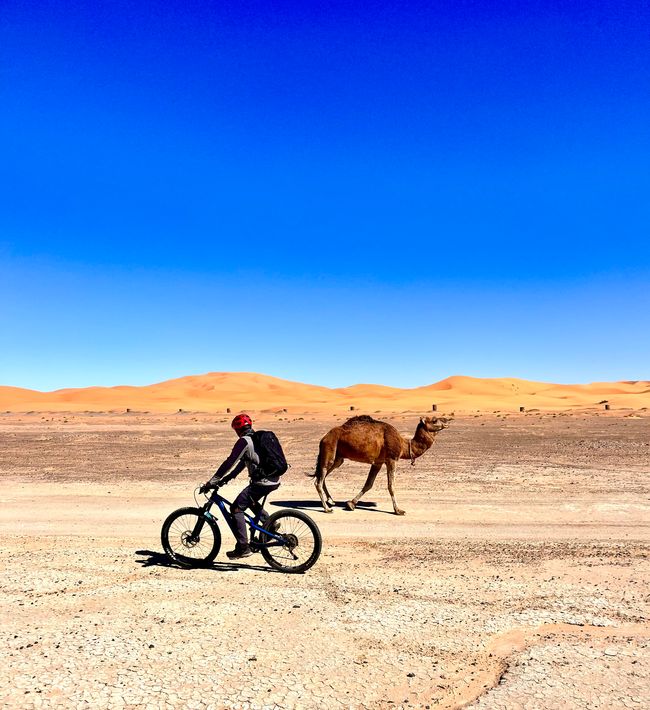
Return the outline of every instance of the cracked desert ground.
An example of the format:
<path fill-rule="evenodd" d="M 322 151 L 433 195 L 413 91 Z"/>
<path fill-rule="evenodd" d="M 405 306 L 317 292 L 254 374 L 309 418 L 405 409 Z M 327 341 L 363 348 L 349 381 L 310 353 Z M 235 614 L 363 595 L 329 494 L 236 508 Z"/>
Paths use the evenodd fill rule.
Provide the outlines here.
<path fill-rule="evenodd" d="M 324 536 L 323 554 L 314 568 L 302 576 L 272 572 L 257 555 L 239 564 L 228 564 L 224 553 L 233 543 L 226 529 L 218 561 L 212 569 L 184 570 L 167 565 L 158 540 L 162 521 L 175 508 L 192 504 L 192 488 L 209 477 L 235 440 L 225 417 L 207 414 L 152 415 L 36 413 L 0 415 L 2 646 L 0 704 L 8 708 L 340 708 L 650 708 L 650 515 L 650 418 L 643 412 L 459 416 L 414 467 L 404 460 L 397 471 L 397 499 L 407 516 L 394 517 L 382 473 L 359 509 L 348 513 L 339 505 L 360 489 L 368 466 L 346 462 L 329 480 L 339 507 L 329 516 L 321 511 L 313 484 L 304 474 L 313 470 L 319 438 L 342 416 L 267 415 L 258 424 L 278 432 L 292 466 L 268 508 L 298 506 L 314 517 Z M 379 416 L 411 436 L 419 417 L 416 412 Z M 222 492 L 229 498 L 246 483 L 242 476 Z"/>

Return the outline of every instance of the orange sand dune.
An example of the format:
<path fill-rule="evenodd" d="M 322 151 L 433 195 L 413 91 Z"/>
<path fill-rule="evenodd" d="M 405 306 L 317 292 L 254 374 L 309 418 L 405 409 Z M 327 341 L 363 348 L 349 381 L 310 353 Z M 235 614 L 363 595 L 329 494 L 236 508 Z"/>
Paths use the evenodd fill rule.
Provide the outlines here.
<path fill-rule="evenodd" d="M 453 376 L 427 386 L 405 389 L 367 384 L 335 389 L 289 381 L 254 373 L 225 373 L 221 372 L 178 378 L 146 386 L 93 387 L 42 392 L 0 385 L 0 411 L 100 411 L 132 409 L 159 412 L 173 412 L 181 408 L 185 410 L 224 412 L 229 407 L 233 412 L 245 409 L 302 412 L 349 411 L 351 407 L 361 411 L 431 411 L 431 404 L 438 404 L 438 411 L 518 411 L 519 407 L 553 410 L 592 408 L 602 409 L 601 400 L 607 400 L 613 409 L 650 407 L 650 381 L 628 381 L 571 385 L 536 382 L 511 378 L 495 378 L 485 379 L 461 376 Z"/>

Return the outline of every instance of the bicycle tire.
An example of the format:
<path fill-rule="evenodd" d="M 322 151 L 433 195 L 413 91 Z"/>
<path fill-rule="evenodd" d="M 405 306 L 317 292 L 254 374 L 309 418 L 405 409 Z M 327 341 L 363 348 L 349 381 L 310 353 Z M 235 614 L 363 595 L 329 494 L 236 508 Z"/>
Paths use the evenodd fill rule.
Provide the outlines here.
<path fill-rule="evenodd" d="M 161 541 L 163 548 L 169 559 L 184 568 L 203 567 L 210 565 L 218 555 L 221 545 L 221 535 L 217 523 L 211 518 L 206 518 L 200 508 L 187 507 L 176 510 L 169 515 L 164 522 L 161 531 Z M 189 537 L 194 530 L 199 518 L 203 518 L 203 528 L 198 541 L 192 541 Z"/>
<path fill-rule="evenodd" d="M 304 572 L 313 566 L 320 556 L 322 548 L 322 536 L 316 523 L 306 514 L 300 511 L 283 509 L 272 514 L 266 524 L 267 529 L 272 529 L 277 525 L 277 533 L 298 544 L 294 546 L 290 544 L 283 547 L 270 547 L 260 546 L 260 552 L 267 563 L 275 569 L 287 573 L 300 573 Z M 297 561 L 293 559 L 296 551 L 305 551 L 306 558 L 296 564 Z M 271 540 L 269 536 L 263 535 L 262 543 Z"/>

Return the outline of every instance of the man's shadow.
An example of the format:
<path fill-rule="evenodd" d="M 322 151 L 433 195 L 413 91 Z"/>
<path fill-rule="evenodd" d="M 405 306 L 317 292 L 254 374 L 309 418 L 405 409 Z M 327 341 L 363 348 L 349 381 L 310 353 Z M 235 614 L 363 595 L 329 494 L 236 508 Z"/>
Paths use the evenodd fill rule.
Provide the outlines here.
<path fill-rule="evenodd" d="M 171 561 L 165 553 L 149 550 L 137 550 L 134 554 L 144 556 L 142 559 L 134 560 L 143 567 L 158 566 L 177 569 L 189 572 L 191 568 L 185 568 Z M 197 569 L 207 569 L 217 572 L 235 572 L 245 570 L 259 571 L 269 573 L 278 573 L 282 574 L 281 570 L 276 570 L 268 566 L 231 562 L 222 562 L 216 561 L 205 567 L 197 567 Z"/>

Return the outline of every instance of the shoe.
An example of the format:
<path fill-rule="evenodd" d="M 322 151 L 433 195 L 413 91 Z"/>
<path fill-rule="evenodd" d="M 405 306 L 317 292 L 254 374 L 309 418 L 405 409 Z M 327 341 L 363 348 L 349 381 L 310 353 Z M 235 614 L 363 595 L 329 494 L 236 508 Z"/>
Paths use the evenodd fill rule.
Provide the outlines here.
<path fill-rule="evenodd" d="M 237 544 L 234 550 L 226 552 L 226 554 L 229 559 L 239 559 L 251 556 L 253 553 L 251 549 L 248 545 L 241 547 Z"/>

